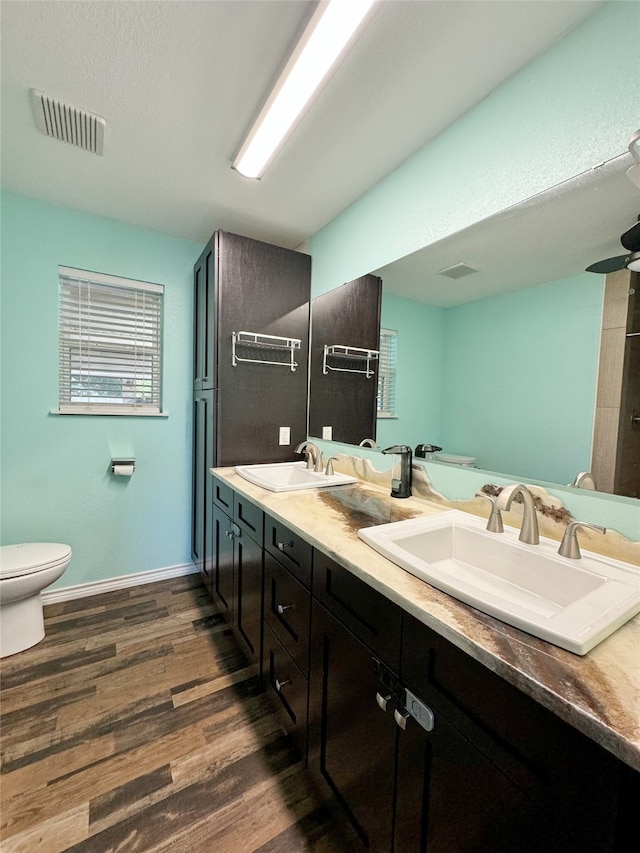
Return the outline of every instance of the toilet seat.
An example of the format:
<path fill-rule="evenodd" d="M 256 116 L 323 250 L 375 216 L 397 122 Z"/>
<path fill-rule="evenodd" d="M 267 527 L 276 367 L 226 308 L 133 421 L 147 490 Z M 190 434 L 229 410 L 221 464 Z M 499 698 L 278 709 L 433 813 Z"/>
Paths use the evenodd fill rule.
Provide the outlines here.
<path fill-rule="evenodd" d="M 23 544 L 0 546 L 0 580 L 25 576 L 46 569 L 53 568 L 69 561 L 71 554 L 71 549 L 68 545 L 57 543 L 23 543 Z"/>
<path fill-rule="evenodd" d="M 464 467 L 475 467 L 476 457 L 463 456 L 444 453 L 438 453 L 434 456 L 439 461 Z"/>

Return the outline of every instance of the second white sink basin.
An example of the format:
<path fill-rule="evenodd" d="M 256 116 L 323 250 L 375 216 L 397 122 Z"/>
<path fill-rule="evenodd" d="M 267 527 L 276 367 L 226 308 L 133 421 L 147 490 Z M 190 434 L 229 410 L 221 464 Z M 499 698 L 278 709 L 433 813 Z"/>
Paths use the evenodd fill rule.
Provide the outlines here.
<path fill-rule="evenodd" d="M 369 545 L 402 568 L 450 595 L 506 622 L 569 651 L 583 655 L 640 611 L 640 568 L 584 551 L 580 560 L 561 557 L 557 552 L 559 543 L 542 537 L 539 545 L 526 545 L 518 540 L 519 531 L 506 526 L 503 534 L 487 532 L 484 519 L 455 510 L 359 530 L 358 535 Z"/>
<path fill-rule="evenodd" d="M 246 480 L 268 490 L 277 492 L 331 487 L 356 482 L 357 478 L 352 476 L 340 474 L 326 474 L 307 469 L 305 461 L 297 462 L 253 464 L 236 466 L 235 471 Z"/>

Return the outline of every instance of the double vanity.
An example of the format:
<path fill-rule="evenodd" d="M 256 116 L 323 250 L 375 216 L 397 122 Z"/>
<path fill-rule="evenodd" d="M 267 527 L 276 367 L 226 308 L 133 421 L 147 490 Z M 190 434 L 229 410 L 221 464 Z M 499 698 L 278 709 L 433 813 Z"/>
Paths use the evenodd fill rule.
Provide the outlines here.
<path fill-rule="evenodd" d="M 614 851 L 634 849 L 640 834 L 637 807 L 640 790 L 640 666 L 639 567 L 588 552 L 580 559 L 562 559 L 544 534 L 538 547 L 520 542 L 506 515 L 504 534 L 486 534 L 486 518 L 417 497 L 397 501 L 340 457 L 334 474 L 315 484 L 304 463 L 213 470 L 213 559 L 205 567 L 204 580 L 249 658 L 255 663 L 311 773 L 328 785 L 366 849 L 378 851 Z M 558 627 L 558 636 L 545 636 L 530 621 Z M 515 563 L 520 574 L 516 583 L 507 568 Z"/>

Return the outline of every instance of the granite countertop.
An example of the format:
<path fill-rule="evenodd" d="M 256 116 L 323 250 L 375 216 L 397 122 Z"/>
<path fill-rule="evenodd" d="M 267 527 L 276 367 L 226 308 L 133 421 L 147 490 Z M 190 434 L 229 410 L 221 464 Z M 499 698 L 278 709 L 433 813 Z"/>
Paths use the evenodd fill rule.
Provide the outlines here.
<path fill-rule="evenodd" d="M 387 490 L 367 482 L 327 489 L 276 493 L 262 489 L 241 478 L 231 467 L 211 470 L 232 487 L 374 588 L 461 649 L 601 745 L 636 770 L 640 772 L 640 614 L 584 656 L 578 656 L 536 638 L 462 603 L 402 570 L 374 551 L 356 536 L 358 528 L 443 511 L 448 506 L 414 497 L 400 501 L 390 498 Z"/>

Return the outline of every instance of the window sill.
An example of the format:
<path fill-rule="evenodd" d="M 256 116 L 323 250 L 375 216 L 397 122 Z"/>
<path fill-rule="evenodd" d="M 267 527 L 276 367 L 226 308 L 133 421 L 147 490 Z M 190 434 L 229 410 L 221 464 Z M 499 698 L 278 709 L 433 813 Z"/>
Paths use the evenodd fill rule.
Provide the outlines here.
<path fill-rule="evenodd" d="M 63 416 L 82 416 L 131 417 L 162 418 L 168 418 L 170 413 L 164 412 L 155 412 L 153 413 L 141 411 L 137 412 L 133 411 L 109 411 L 96 409 L 86 410 L 79 409 L 74 411 L 51 410 L 48 414 Z"/>

